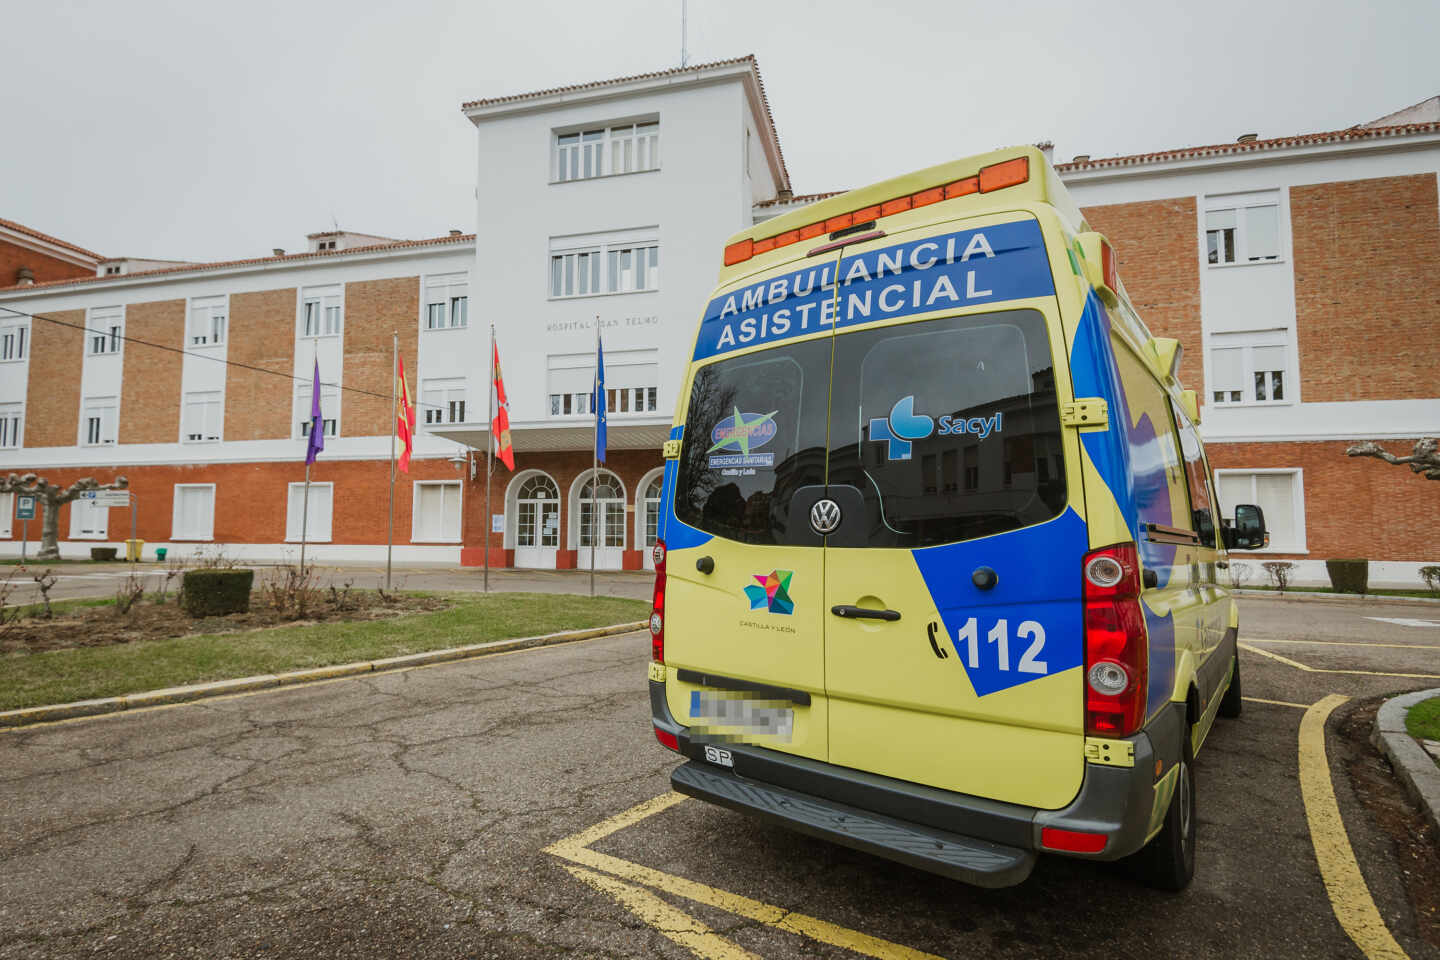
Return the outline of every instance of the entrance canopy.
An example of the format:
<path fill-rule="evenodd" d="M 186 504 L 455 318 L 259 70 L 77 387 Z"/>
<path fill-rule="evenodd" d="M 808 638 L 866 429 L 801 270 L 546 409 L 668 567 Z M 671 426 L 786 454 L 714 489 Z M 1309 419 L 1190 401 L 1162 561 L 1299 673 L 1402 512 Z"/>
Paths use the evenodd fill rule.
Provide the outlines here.
<path fill-rule="evenodd" d="M 594 443 L 593 419 L 585 418 L 572 421 L 546 421 L 512 424 L 510 432 L 515 452 L 589 451 Z M 620 418 L 612 415 L 607 424 L 607 449 L 652 449 L 658 454 L 670 432 L 670 418 L 652 417 Z M 480 451 L 487 450 L 489 430 L 488 422 L 428 424 L 423 427 L 425 433 L 459 443 Z"/>

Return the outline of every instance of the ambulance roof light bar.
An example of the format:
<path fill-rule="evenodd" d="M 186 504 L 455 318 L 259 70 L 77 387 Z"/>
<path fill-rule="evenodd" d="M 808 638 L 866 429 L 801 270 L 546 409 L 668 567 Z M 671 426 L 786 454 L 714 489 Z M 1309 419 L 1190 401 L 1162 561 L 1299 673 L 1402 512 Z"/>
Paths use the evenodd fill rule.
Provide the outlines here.
<path fill-rule="evenodd" d="M 762 239 L 747 238 L 727 246 L 724 251 L 724 265 L 730 266 L 747 261 L 757 255 L 821 235 L 831 233 L 908 210 L 975 193 L 986 193 L 1028 182 L 1030 176 L 1028 156 L 1020 156 L 984 167 L 975 175 L 875 204 Z"/>

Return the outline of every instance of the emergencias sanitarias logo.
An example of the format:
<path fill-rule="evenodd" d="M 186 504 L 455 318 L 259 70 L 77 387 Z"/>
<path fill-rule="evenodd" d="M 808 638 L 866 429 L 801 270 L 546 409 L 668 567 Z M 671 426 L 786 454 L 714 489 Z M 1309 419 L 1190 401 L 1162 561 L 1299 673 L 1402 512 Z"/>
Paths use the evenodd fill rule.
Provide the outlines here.
<path fill-rule="evenodd" d="M 708 451 L 708 465 L 712 470 L 727 467 L 773 467 L 774 452 L 756 453 L 757 449 L 766 445 L 776 436 L 777 426 L 773 419 L 778 411 L 765 414 L 743 412 L 736 407 L 731 416 L 720 421 L 710 433 L 713 444 Z"/>
<path fill-rule="evenodd" d="M 789 594 L 793 570 L 772 570 L 768 575 L 753 575 L 756 584 L 745 586 L 744 592 L 750 602 L 750 609 L 754 610 L 764 608 L 773 613 L 789 615 L 793 613 L 794 603 Z"/>

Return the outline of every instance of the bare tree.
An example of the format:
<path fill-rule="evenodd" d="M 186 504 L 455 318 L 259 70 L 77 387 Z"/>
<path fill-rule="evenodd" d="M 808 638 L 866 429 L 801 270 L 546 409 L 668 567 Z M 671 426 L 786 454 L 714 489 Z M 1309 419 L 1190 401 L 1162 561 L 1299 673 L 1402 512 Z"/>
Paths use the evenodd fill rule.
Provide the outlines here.
<path fill-rule="evenodd" d="M 1376 442 L 1368 441 L 1350 446 L 1346 452 L 1350 457 L 1362 456 L 1376 458 L 1395 465 L 1408 465 L 1414 474 L 1423 474 L 1427 479 L 1440 480 L 1440 440 L 1429 438 L 1416 441 L 1411 455 L 1399 457 L 1386 451 Z"/>
<path fill-rule="evenodd" d="M 58 537 L 58 516 L 60 507 L 79 498 L 88 491 L 127 489 L 129 480 L 122 476 L 107 484 L 102 484 L 90 477 L 80 479 L 68 487 L 49 482 L 33 473 L 22 475 L 12 473 L 5 477 L 0 477 L 0 494 L 9 493 L 34 496 L 43 503 L 42 542 L 36 561 L 59 560 Z"/>

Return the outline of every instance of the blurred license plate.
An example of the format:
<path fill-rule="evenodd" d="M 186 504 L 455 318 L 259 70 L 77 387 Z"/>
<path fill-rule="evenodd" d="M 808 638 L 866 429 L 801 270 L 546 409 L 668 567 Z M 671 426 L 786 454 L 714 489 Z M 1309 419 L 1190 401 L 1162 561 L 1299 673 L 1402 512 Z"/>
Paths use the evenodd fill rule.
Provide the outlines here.
<path fill-rule="evenodd" d="M 794 709 L 774 705 L 774 701 L 759 701 L 692 690 L 690 716 L 692 721 L 699 721 L 695 725 L 703 727 L 725 727 L 723 733 L 732 735 L 739 734 L 774 737 L 788 743 L 793 733 Z"/>

